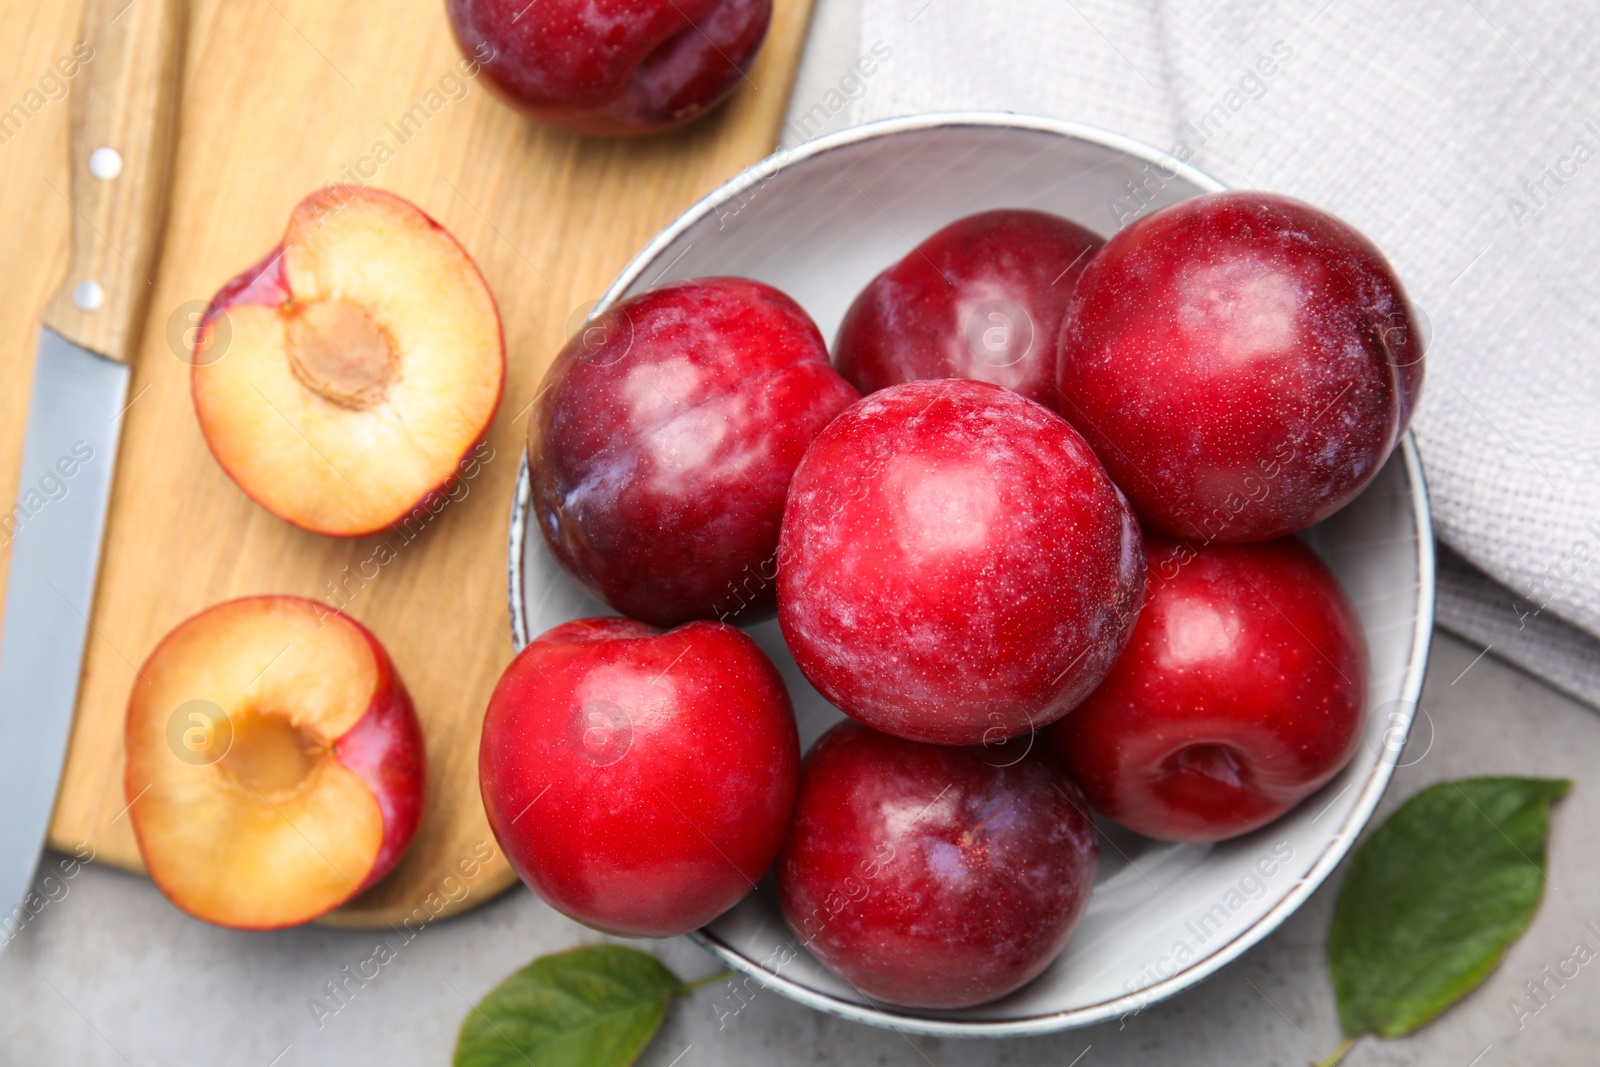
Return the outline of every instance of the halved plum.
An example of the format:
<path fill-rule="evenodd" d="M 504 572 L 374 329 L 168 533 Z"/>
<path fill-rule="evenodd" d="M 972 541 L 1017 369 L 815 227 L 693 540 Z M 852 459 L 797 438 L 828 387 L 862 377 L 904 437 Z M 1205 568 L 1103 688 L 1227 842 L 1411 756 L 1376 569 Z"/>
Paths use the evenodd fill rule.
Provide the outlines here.
<path fill-rule="evenodd" d="M 197 918 L 233 928 L 269 929 L 310 921 L 353 897 L 392 870 L 412 841 L 421 822 L 426 774 L 422 732 L 409 697 L 384 649 L 365 627 L 310 600 L 286 595 L 238 599 L 212 607 L 183 622 L 164 639 L 144 664 L 127 712 L 125 791 L 145 868 L 171 902 Z"/>
<path fill-rule="evenodd" d="M 403 518 L 458 476 L 461 459 L 482 439 L 499 405 L 505 372 L 502 328 L 493 296 L 467 253 L 439 224 L 404 199 L 377 189 L 333 186 L 312 194 L 295 207 L 280 247 L 218 291 L 196 337 L 191 390 L 202 433 L 221 466 L 249 497 L 290 523 L 315 532 L 351 537 L 376 532 Z M 229 343 L 209 353 L 221 316 L 228 319 Z"/>

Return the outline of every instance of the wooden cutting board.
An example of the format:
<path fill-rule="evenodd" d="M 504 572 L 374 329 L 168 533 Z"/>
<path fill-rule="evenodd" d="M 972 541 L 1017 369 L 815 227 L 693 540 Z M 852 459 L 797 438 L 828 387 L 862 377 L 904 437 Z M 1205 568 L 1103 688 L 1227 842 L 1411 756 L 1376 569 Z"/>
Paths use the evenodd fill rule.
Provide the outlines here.
<path fill-rule="evenodd" d="M 474 256 L 501 306 L 509 359 L 505 398 L 489 437 L 494 457 L 419 538 L 391 544 L 394 557 L 345 602 L 388 648 L 416 702 L 426 732 L 430 787 L 422 830 L 407 858 L 385 881 L 325 921 L 362 926 L 466 910 L 515 882 L 486 825 L 475 774 L 481 717 L 492 686 L 511 656 L 505 578 L 507 518 L 528 412 L 547 362 L 612 277 L 650 237 L 695 200 L 774 148 L 808 20 L 811 0 L 777 0 L 773 26 L 758 61 L 727 106 L 683 131 L 639 141 L 589 140 L 542 129 L 523 120 L 462 74 L 440 0 L 192 0 L 180 120 L 165 240 L 134 375 L 75 727 L 48 840 L 58 850 L 92 846 L 96 862 L 141 869 L 121 786 L 123 718 L 136 668 L 170 627 L 209 605 L 246 594 L 292 593 L 333 603 L 331 589 L 378 552 L 382 537 L 344 541 L 300 532 L 251 503 L 212 460 L 198 431 L 189 396 L 189 368 L 171 344 L 219 285 L 276 245 L 292 206 L 308 192 L 362 170 L 365 180 L 411 199 L 446 226 Z M 51 73 L 77 42 L 78 4 L 0 0 L 0 110 L 21 104 L 27 120 L 0 127 L 0 501 L 14 503 L 39 311 L 65 272 L 70 211 L 66 157 L 71 82 Z M 408 112 L 427 116 L 403 141 L 390 126 Z"/>

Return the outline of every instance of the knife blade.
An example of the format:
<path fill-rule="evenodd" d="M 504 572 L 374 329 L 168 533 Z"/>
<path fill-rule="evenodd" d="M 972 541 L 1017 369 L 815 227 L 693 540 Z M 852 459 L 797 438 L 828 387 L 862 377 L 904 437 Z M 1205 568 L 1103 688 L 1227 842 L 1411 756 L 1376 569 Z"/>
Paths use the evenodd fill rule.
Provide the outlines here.
<path fill-rule="evenodd" d="M 9 907 L 22 900 L 31 880 L 54 802 L 72 721 L 119 436 L 120 416 L 130 374 L 127 366 L 88 351 L 42 326 L 35 366 L 17 507 L 12 514 L 11 557 L 0 646 L 0 817 L 0 899 Z"/>
<path fill-rule="evenodd" d="M 29 889 L 50 822 L 76 706 L 84 649 L 93 627 L 94 595 L 133 358 L 141 335 L 165 212 L 165 189 L 180 63 L 182 0 L 86 0 L 82 18 L 82 39 L 92 51 L 72 89 L 71 187 L 72 250 L 69 277 L 42 313 L 16 507 L 0 520 L 0 540 L 9 538 L 11 551 L 0 637 L 0 909 L 0 924 L 14 934 L 14 908 Z"/>

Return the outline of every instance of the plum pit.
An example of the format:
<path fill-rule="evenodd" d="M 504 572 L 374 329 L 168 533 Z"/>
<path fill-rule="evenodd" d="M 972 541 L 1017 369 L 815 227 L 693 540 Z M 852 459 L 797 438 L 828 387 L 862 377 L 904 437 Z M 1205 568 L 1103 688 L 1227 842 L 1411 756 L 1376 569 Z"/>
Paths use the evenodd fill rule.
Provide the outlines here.
<path fill-rule="evenodd" d="M 399 375 L 399 357 L 388 334 L 361 306 L 336 298 L 297 306 L 288 319 L 288 360 L 297 379 L 306 387 L 331 402 L 355 410 L 367 409 L 383 401 Z"/>

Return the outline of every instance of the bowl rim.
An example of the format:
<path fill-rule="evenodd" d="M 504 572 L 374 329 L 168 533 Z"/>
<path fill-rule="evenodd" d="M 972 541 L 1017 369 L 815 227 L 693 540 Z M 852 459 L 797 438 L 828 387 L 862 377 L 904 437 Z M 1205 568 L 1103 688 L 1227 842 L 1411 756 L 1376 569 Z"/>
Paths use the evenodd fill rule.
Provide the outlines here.
<path fill-rule="evenodd" d="M 1209 978 L 1273 932 L 1317 890 L 1347 854 L 1371 818 L 1398 764 L 1379 755 L 1358 796 L 1354 807 L 1307 872 L 1274 907 L 1208 957 L 1135 992 L 1078 1008 L 1012 1020 L 950 1019 L 864 1005 L 807 987 L 750 959 L 705 927 L 687 935 L 727 966 L 815 1010 L 876 1027 L 936 1037 L 988 1037 L 1040 1035 L 1092 1025 L 1139 1012 Z M 1229 187 L 1170 154 L 1122 135 L 1075 122 L 1004 112 L 962 111 L 920 114 L 867 123 L 780 150 L 740 172 L 685 211 L 628 262 L 589 314 L 591 318 L 612 306 L 680 235 L 718 208 L 791 165 L 865 141 L 940 128 L 967 127 L 1015 129 L 1050 134 L 1116 150 L 1167 172 L 1174 171 L 1207 192 L 1223 191 Z M 1426 481 L 1413 433 L 1408 429 L 1395 450 L 1403 462 L 1415 528 L 1418 580 L 1415 629 L 1398 700 L 1405 722 L 1398 725 L 1408 738 L 1422 690 L 1431 646 L 1436 594 L 1436 557 Z M 513 644 L 519 653 L 529 641 L 523 570 L 531 497 L 529 458 L 524 446 L 510 517 L 508 555 L 508 593 Z"/>

